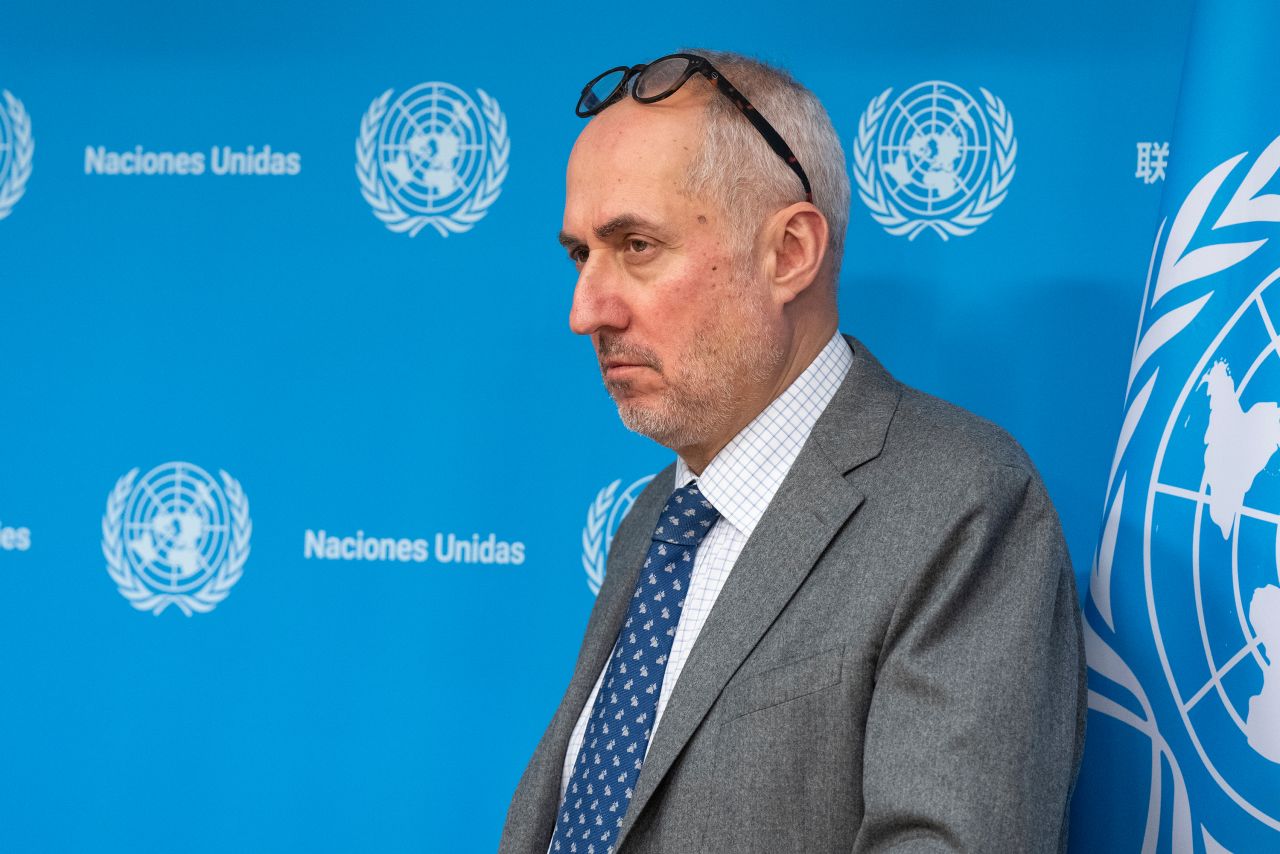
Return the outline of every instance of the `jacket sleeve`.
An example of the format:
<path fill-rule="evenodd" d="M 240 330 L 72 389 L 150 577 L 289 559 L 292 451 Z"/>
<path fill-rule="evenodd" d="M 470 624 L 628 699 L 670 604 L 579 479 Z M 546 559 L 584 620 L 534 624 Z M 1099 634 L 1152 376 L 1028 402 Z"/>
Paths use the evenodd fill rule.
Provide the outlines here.
<path fill-rule="evenodd" d="M 864 819 L 854 844 L 854 852 L 1032 852 L 1061 850 L 1065 844 L 1067 810 L 1083 743 L 1085 689 L 1079 613 L 1072 570 L 1057 516 L 1037 475 L 1020 466 L 992 465 L 955 505 L 952 523 L 946 525 L 928 564 L 904 583 L 881 649 L 867 723 L 864 762 Z"/>

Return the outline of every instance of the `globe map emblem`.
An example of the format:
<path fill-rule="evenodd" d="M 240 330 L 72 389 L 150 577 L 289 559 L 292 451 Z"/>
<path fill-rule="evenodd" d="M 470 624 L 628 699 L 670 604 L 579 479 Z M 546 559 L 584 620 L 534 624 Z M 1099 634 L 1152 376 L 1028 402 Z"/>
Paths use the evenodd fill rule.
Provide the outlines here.
<path fill-rule="evenodd" d="M 919 217 L 944 216 L 964 204 L 988 178 L 992 156 L 991 130 L 985 110 L 967 91 L 948 82 L 935 80 L 918 84 L 903 92 L 893 103 L 882 120 L 876 144 L 879 177 L 886 191 L 900 207 Z"/>
<path fill-rule="evenodd" d="M 158 592 L 181 593 L 201 587 L 226 558 L 229 547 L 230 514 L 225 495 L 215 480 L 200 466 L 178 461 L 153 468 L 136 483 L 124 511 L 124 533 L 125 555 L 130 567 L 148 587 Z"/>
<path fill-rule="evenodd" d="M 140 477 L 138 467 L 120 477 L 109 495 L 101 524 L 102 550 L 108 574 L 120 593 L 135 609 L 160 614 L 171 604 L 188 616 L 213 610 L 239 581 L 250 550 L 252 527 L 248 500 L 239 482 L 220 469 L 217 481 L 201 467 L 187 462 L 170 462 L 155 467 Z"/>
<path fill-rule="evenodd" d="M 1280 319 L 1280 293 L 1269 292 L 1270 279 L 1252 293 L 1211 344 L 1188 377 L 1165 428 L 1155 460 L 1146 506 L 1144 560 L 1147 600 L 1157 650 L 1180 717 L 1205 769 L 1225 794 L 1261 822 L 1280 830 L 1280 452 L 1280 357 L 1272 318 Z M 1153 539 L 1166 546 L 1154 552 Z"/>
<path fill-rule="evenodd" d="M 378 142 L 378 162 L 382 180 L 389 191 L 404 209 L 422 215 L 439 214 L 458 206 L 474 191 L 483 177 L 488 144 L 485 119 L 472 98 L 460 88 L 441 82 L 419 84 L 401 94 L 390 107 L 382 121 Z"/>

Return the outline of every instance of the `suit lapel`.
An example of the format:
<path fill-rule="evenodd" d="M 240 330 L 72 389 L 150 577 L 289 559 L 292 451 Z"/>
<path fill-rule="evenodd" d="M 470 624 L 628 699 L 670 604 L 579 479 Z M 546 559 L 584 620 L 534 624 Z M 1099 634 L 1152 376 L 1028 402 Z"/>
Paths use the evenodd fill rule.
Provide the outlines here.
<path fill-rule="evenodd" d="M 670 466 L 655 477 L 653 482 L 643 491 L 620 526 L 610 547 L 606 576 L 590 616 L 573 674 L 562 700 L 530 763 L 530 769 L 513 799 L 512 813 L 527 816 L 526 822 L 517 822 L 528 829 L 528 844 L 513 850 L 545 851 L 551 838 L 559 805 L 563 764 L 573 729 L 613 647 L 625 616 L 655 521 L 671 488 L 674 466 Z"/>
<path fill-rule="evenodd" d="M 674 474 L 673 464 L 660 472 L 643 491 L 620 526 L 609 549 L 606 575 L 589 620 L 575 670 L 561 708 L 561 712 L 568 712 L 570 733 L 612 650 L 627 612 L 639 572 L 650 543 L 650 536 L 665 500 L 671 492 Z"/>
<path fill-rule="evenodd" d="M 902 389 L 858 342 L 848 338 L 855 360 L 842 384 L 820 419 L 737 561 L 698 638 L 656 730 L 618 840 L 619 849 L 642 810 L 727 683 L 799 588 L 829 543 L 866 497 L 844 479 L 844 474 L 878 455 Z"/>

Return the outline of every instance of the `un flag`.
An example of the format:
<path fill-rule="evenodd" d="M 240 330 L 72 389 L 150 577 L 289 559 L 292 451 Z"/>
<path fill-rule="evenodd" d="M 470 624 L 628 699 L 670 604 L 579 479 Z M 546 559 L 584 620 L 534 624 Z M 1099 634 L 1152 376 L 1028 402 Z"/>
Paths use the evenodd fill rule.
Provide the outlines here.
<path fill-rule="evenodd" d="M 1142 299 L 1118 444 L 1112 464 L 1085 613 L 1090 689 L 1089 741 L 1073 808 L 1072 848 L 1081 851 L 1280 851 L 1280 332 L 1280 180 L 1280 125 L 1274 105 L 1274 34 L 1280 31 L 1280 6 L 1267 3 L 1205 2 L 1196 10 L 1173 141 L 1167 189 Z"/>

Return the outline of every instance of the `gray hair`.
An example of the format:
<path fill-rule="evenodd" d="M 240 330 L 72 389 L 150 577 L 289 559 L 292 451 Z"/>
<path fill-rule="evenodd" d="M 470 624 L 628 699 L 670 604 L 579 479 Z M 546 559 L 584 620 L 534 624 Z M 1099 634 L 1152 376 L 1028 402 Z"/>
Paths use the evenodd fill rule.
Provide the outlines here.
<path fill-rule="evenodd" d="M 737 53 L 695 49 L 683 51 L 705 57 L 741 91 L 787 142 L 810 180 L 814 203 L 828 221 L 833 289 L 838 278 L 850 206 L 850 185 L 841 144 L 825 108 L 814 94 L 783 70 Z M 716 95 L 707 100 L 704 115 L 704 139 L 688 168 L 686 190 L 694 195 L 713 198 L 729 213 L 740 250 L 749 246 L 762 222 L 772 211 L 805 198 L 799 178 L 775 152 L 728 98 Z"/>

